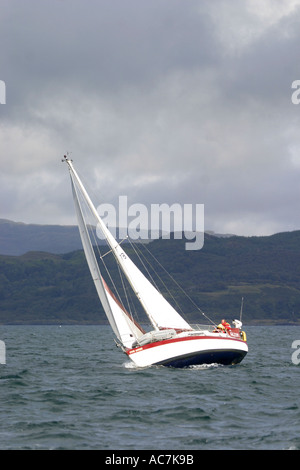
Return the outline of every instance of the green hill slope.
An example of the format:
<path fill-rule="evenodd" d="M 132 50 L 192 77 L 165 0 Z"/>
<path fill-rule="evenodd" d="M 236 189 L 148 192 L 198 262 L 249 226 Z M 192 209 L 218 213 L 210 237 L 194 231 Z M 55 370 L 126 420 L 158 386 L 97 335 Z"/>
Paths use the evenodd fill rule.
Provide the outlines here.
<path fill-rule="evenodd" d="M 229 320 L 239 317 L 241 298 L 244 297 L 244 308 L 243 319 L 244 323 L 300 323 L 300 230 L 266 237 L 236 237 L 222 238 L 206 235 L 204 246 L 200 251 L 185 251 L 184 246 L 185 240 L 156 240 L 148 245 L 154 255 L 206 314 L 216 322 L 225 317 Z M 106 321 L 87 267 L 82 250 L 66 254 L 57 255 L 40 252 L 30 252 L 21 256 L 0 256 L 0 323 L 101 323 Z M 178 295 L 190 321 L 203 322 L 203 316 L 183 296 L 178 287 L 170 284 L 170 291 Z M 129 246 L 124 249 L 130 254 L 132 250 Z M 108 255 L 105 259 L 109 266 L 111 262 Z"/>
<path fill-rule="evenodd" d="M 77 225 L 75 226 L 47 225 L 27 224 L 19 222 L 15 222 L 4 219 L 0 219 L 0 254 L 7 255 L 21 255 L 29 251 L 44 251 L 52 253 L 64 253 L 79 249 L 81 249 L 81 241 Z"/>

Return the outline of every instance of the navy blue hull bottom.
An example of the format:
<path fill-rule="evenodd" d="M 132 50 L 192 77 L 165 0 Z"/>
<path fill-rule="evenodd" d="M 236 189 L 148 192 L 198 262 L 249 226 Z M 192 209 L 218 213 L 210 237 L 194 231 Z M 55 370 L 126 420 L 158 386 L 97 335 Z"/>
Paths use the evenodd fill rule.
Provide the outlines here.
<path fill-rule="evenodd" d="M 236 364 L 242 361 L 246 354 L 246 351 L 226 350 L 218 350 L 214 351 L 203 351 L 184 356 L 181 356 L 157 363 L 156 365 L 162 365 L 166 366 L 179 368 L 188 367 L 193 365 L 210 364 L 215 363 L 225 365 L 231 365 Z"/>

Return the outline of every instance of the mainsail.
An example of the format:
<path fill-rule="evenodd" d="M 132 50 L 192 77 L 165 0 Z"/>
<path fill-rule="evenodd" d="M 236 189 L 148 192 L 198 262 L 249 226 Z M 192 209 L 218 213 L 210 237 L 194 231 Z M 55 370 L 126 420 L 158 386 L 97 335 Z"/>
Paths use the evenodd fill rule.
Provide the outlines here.
<path fill-rule="evenodd" d="M 117 301 L 109 289 L 101 275 L 92 245 L 83 214 L 75 184 L 71 173 L 71 180 L 73 196 L 77 215 L 79 230 L 86 258 L 90 270 L 98 295 L 110 324 L 115 334 L 125 347 L 131 347 L 136 340 L 145 333 L 142 328 L 133 321 L 128 313 Z"/>
<path fill-rule="evenodd" d="M 171 328 L 181 330 L 191 330 L 191 327 L 151 283 L 137 267 L 114 238 L 100 217 L 97 211 L 89 197 L 70 159 L 66 159 L 69 167 L 78 222 L 83 245 L 89 267 L 99 296 L 107 316 L 116 335 L 123 343 L 126 337 L 126 343 L 129 343 L 134 335 L 135 340 L 144 333 L 116 301 L 104 283 L 95 256 L 84 219 L 78 196 L 78 189 L 98 222 L 98 226 L 101 230 L 116 259 L 140 302 L 143 307 L 155 330 L 167 329 Z"/>

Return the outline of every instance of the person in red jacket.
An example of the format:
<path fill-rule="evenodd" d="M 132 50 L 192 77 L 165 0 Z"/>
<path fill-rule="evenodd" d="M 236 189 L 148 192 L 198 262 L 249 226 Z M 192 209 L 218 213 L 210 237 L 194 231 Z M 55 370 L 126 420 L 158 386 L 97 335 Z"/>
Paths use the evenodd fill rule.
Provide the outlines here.
<path fill-rule="evenodd" d="M 217 326 L 217 330 L 216 328 L 213 332 L 229 332 L 230 329 L 231 331 L 231 327 L 229 323 L 224 320 L 226 319 L 222 319 L 221 323 Z"/>
<path fill-rule="evenodd" d="M 223 326 L 226 331 L 228 331 L 232 328 L 231 327 L 229 323 L 224 320 L 226 319 L 222 319 L 221 325 Z"/>

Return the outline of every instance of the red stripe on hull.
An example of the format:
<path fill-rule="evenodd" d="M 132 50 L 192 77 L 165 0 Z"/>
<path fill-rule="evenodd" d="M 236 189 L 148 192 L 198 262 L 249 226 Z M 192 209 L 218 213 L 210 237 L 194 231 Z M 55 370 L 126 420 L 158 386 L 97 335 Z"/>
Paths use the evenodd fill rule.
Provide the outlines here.
<path fill-rule="evenodd" d="M 127 350 L 126 352 L 129 356 L 137 352 L 166 344 L 186 341 L 199 340 L 213 339 L 214 340 L 227 340 L 236 341 L 241 343 L 245 343 L 246 342 L 241 339 L 230 337 L 221 337 L 217 336 L 217 337 L 212 335 L 210 336 L 204 336 L 200 335 L 202 336 L 185 336 L 187 337 L 169 339 L 161 341 L 158 341 L 144 345 L 145 346 L 140 346 L 136 348 Z"/>

